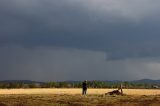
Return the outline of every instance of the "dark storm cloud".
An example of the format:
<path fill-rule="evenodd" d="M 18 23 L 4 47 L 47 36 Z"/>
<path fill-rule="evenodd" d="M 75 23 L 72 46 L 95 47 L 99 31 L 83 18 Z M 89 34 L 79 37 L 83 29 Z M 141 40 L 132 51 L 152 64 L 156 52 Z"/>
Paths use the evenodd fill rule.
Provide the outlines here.
<path fill-rule="evenodd" d="M 159 60 L 160 52 L 160 35 L 159 37 L 160 29 L 160 13 L 159 15 L 160 4 L 160 0 L 112 0 L 1 0 L 0 3 L 0 80 L 11 79 L 27 79 L 44 81 L 59 80 L 82 80 L 86 79 L 91 80 L 118 80 L 130 80 L 144 78 L 148 78 L 159 79 L 160 58 Z"/>
<path fill-rule="evenodd" d="M 81 50 L 71 49 L 63 49 L 48 47 L 43 47 L 31 49 L 32 48 L 25 48 L 18 46 L 4 46 L 6 47 L 1 47 L 0 58 L 1 58 L 0 65 L 1 72 L 0 77 L 1 75 L 0 80 L 4 80 L 9 79 L 9 80 L 18 79 L 27 79 L 41 81 L 46 81 L 69 80 L 82 80 L 86 79 L 91 80 L 133 80 L 143 78 L 149 78 L 158 79 L 159 77 L 159 70 L 160 66 L 159 63 L 160 59 L 159 58 L 147 59 L 140 59 L 126 60 L 106 61 L 106 53 L 102 52 L 85 51 Z"/>
<path fill-rule="evenodd" d="M 89 50 L 101 51 L 109 53 L 109 58 L 112 59 L 136 58 L 143 57 L 155 57 L 159 56 L 160 52 L 160 45 L 159 41 L 160 39 L 159 35 L 160 31 L 159 29 L 160 25 L 159 14 L 158 15 L 159 6 L 157 1 L 142 0 L 141 2 L 137 1 L 128 1 L 124 0 L 118 1 L 119 0 L 108 1 L 102 0 L 98 1 L 94 0 L 93 1 L 89 0 L 86 1 L 82 0 L 72 1 L 74 0 L 45 0 L 33 0 L 35 1 L 27 0 L 8 0 L 6 1 L 2 0 L 0 4 L 0 41 L 0 45 L 16 44 L 21 45 L 25 47 L 35 47 L 46 46 L 68 48 L 73 48 Z"/>

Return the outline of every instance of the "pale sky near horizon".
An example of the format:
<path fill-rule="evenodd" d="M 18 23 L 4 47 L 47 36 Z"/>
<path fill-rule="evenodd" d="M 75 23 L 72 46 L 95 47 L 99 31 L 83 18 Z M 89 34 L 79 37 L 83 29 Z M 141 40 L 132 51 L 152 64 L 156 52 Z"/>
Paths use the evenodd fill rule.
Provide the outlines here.
<path fill-rule="evenodd" d="M 1 0 L 0 3 L 0 80 L 25 80 L 48 81 L 77 80 L 133 80 L 146 78 L 155 79 L 160 79 L 160 24 L 160 0 Z"/>

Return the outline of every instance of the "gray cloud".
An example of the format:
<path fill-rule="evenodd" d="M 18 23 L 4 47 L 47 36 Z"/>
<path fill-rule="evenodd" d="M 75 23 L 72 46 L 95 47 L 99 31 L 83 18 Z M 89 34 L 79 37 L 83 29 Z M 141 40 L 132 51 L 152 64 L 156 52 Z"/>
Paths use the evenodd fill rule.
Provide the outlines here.
<path fill-rule="evenodd" d="M 1 61 L 0 66 L 3 71 L 1 74 L 0 80 L 9 79 L 29 79 L 41 81 L 62 80 L 82 80 L 86 79 L 91 80 L 95 79 L 98 80 L 118 80 L 116 79 L 123 80 L 131 80 L 143 78 L 149 78 L 158 79 L 159 77 L 159 66 L 160 68 L 159 59 L 152 58 L 154 59 L 130 59 L 124 60 L 110 61 L 106 60 L 106 53 L 102 52 L 85 51 L 81 50 L 74 49 L 70 49 L 48 48 L 44 47 L 33 49 L 29 49 L 18 46 L 8 46 L 1 48 L 2 52 L 0 54 Z"/>
<path fill-rule="evenodd" d="M 1 41 L 0 45 L 13 44 L 17 44 L 29 47 L 49 46 L 67 48 L 74 48 L 92 50 L 104 51 L 110 53 L 110 59 L 118 59 L 140 57 L 155 57 L 159 56 L 160 51 L 159 50 L 159 30 L 160 24 L 158 11 L 159 9 L 159 1 L 141 0 L 143 1 L 131 0 L 128 1 L 124 0 L 107 0 L 109 1 L 103 0 L 98 1 L 96 0 L 81 0 L 73 1 L 75 0 L 59 1 L 55 0 L 53 1 L 49 0 L 45 1 L 41 0 L 30 1 L 22 0 L 16 0 L 14 1 L 1 1 L 1 24 Z"/>
<path fill-rule="evenodd" d="M 60 70 L 65 74 L 60 73 L 56 76 L 64 76 L 58 79 L 69 79 L 70 73 L 75 73 L 73 77 L 78 78 L 75 72 L 71 72 L 74 70 L 80 71 L 81 67 L 84 71 L 89 70 L 93 70 L 94 74 L 89 78 L 94 79 L 98 73 L 97 69 L 102 71 L 99 73 L 105 73 L 105 69 L 112 75 L 116 74 L 114 79 L 121 79 L 123 76 L 127 79 L 132 79 L 130 73 L 137 76 L 138 78 L 145 77 L 149 77 L 147 74 L 154 78 L 158 68 L 158 62 L 154 59 L 160 57 L 160 47 L 159 38 L 160 18 L 159 12 L 160 6 L 159 7 L 160 1 L 156 0 L 155 1 L 147 0 L 96 0 L 24 0 L 2 0 L 0 3 L 0 35 L 1 61 L 1 70 L 6 70 L 3 74 L 9 80 L 11 69 L 13 72 L 13 79 L 17 77 L 14 72 L 22 74 L 21 79 L 29 79 L 29 75 L 31 77 L 44 75 L 44 69 L 46 74 L 52 72 L 51 69 Z M 62 66 L 59 66 L 67 64 L 67 61 L 72 61 L 71 63 L 78 61 L 73 68 L 66 66 L 62 69 L 58 69 Z M 85 59 L 77 58 L 71 55 L 75 55 L 87 58 L 89 60 L 95 59 L 95 62 L 91 61 L 85 62 Z M 47 63 L 40 62 L 44 59 L 48 62 L 53 63 L 53 65 L 43 65 Z M 119 68 L 122 72 L 122 76 L 116 73 Z M 58 53 L 61 58 L 54 60 Z M 133 70 L 142 70 L 138 77 L 137 75 L 138 71 Z M 57 74 L 61 71 L 55 71 L 51 75 Z M 153 69 L 156 71 L 152 74 L 149 69 Z M 105 75 L 100 74 L 98 75 L 105 79 Z M 152 60 L 154 58 L 150 64 L 144 62 Z M 18 59 L 19 62 L 15 63 L 13 60 Z M 145 75 L 143 70 L 149 70 Z M 147 60 L 139 62 L 142 58 Z M 68 56 L 63 57 L 63 52 Z M 53 76 L 42 78 L 42 79 L 50 78 Z M 66 57 L 69 57 L 74 60 L 70 60 Z M 49 60 L 52 56 L 53 61 Z M 84 79 L 88 77 L 86 76 L 83 78 L 78 79 Z M 40 54 L 38 56 L 33 53 Z M 89 66 L 85 66 L 88 62 Z M 22 75 L 27 75 L 26 78 Z M 108 78 L 113 78 L 107 75 Z M 91 54 L 95 54 L 94 55 L 90 57 Z M 114 71 L 112 74 L 110 70 Z M 56 61 L 60 61 L 57 64 Z M 22 64 L 19 67 L 18 64 Z M 113 67 L 117 65 L 117 68 Z M 89 73 L 92 71 L 86 71 Z M 42 73 L 38 75 L 37 73 Z M 129 68 L 125 68 L 129 66 Z M 24 70 L 26 71 L 19 71 Z"/>

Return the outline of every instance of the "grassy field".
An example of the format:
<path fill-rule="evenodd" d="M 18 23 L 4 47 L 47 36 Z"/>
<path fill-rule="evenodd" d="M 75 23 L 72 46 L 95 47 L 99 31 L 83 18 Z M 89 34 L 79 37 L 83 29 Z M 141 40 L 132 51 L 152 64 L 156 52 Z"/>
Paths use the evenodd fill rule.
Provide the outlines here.
<path fill-rule="evenodd" d="M 45 89 L 0 89 L 0 94 L 70 94 L 68 95 L 75 94 L 73 95 L 77 94 L 81 94 L 82 90 L 80 89 L 60 89 L 62 88 L 58 89 L 49 89 L 43 88 Z M 140 95 L 138 96 L 143 95 L 160 95 L 160 90 L 156 89 L 123 89 L 124 94 L 131 95 Z M 94 94 L 100 95 L 98 94 L 104 94 L 108 92 L 115 90 L 113 89 L 88 89 L 87 93 L 91 95 Z"/>
<path fill-rule="evenodd" d="M 112 89 L 88 89 L 88 95 L 86 96 L 82 96 L 81 93 L 81 89 L 1 89 L 0 92 L 0 106 L 160 106 L 160 90 L 156 90 L 138 89 L 124 89 L 125 96 L 105 96 L 104 93 L 114 90 Z"/>

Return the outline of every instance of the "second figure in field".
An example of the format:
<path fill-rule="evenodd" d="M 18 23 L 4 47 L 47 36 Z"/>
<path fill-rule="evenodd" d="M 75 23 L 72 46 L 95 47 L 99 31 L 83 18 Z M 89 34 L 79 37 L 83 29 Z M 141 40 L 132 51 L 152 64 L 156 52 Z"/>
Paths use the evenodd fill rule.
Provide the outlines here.
<path fill-rule="evenodd" d="M 87 91 L 87 80 L 85 80 L 82 84 L 82 95 L 86 95 Z"/>

